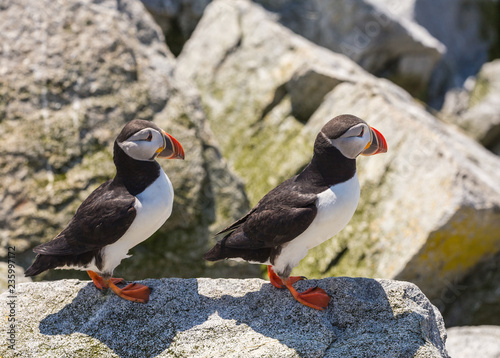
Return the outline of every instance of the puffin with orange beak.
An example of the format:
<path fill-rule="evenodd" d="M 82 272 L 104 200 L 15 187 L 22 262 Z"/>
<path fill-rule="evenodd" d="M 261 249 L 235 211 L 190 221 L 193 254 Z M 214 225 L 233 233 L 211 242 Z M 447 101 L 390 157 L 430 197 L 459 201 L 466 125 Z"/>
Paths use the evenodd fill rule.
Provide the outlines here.
<path fill-rule="evenodd" d="M 314 146 L 314 152 L 311 162 L 301 173 L 285 181 L 265 195 L 250 212 L 217 234 L 223 236 L 210 251 L 205 254 L 204 259 L 211 261 L 226 259 L 234 259 L 267 265 L 270 281 L 276 288 L 287 288 L 296 300 L 305 305 L 320 310 L 327 308 L 330 298 L 324 290 L 316 286 L 300 293 L 293 286 L 302 276 L 290 276 L 292 270 L 306 255 L 308 250 L 322 243 L 335 235 L 347 225 L 356 210 L 360 194 L 360 187 L 356 171 L 356 158 L 360 155 L 371 155 L 387 152 L 387 143 L 382 134 L 361 119 L 352 115 L 340 115 L 326 123 L 317 136 Z"/>
<path fill-rule="evenodd" d="M 129 250 L 149 237 L 161 227 L 171 214 L 174 195 L 173 187 L 168 177 L 156 161 L 157 158 L 176 159 L 184 159 L 184 152 L 180 143 L 153 123 L 145 120 L 133 120 L 125 125 L 115 141 L 113 158 L 116 169 L 115 177 L 100 186 L 82 203 L 69 223 L 54 239 L 33 249 L 37 255 L 34 262 L 25 272 L 25 276 L 35 276 L 48 269 L 74 269 L 87 271 L 98 289 L 110 289 L 119 296 L 127 300 L 144 303 L 148 302 L 151 289 L 143 284 L 131 283 L 120 288 L 118 285 L 126 283 L 122 278 L 112 278 L 113 271 L 128 254 Z"/>

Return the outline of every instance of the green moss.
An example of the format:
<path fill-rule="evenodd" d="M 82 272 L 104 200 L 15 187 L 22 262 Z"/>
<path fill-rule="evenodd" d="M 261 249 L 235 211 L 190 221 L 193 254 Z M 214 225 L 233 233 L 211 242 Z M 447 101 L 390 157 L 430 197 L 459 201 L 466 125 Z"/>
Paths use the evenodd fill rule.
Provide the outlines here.
<path fill-rule="evenodd" d="M 473 107 L 479 103 L 486 97 L 490 90 L 490 83 L 488 79 L 484 77 L 482 77 L 480 73 L 478 77 L 477 76 L 476 84 L 471 94 L 469 102 L 469 107 Z"/>
<path fill-rule="evenodd" d="M 500 232 L 500 223 L 488 222 L 485 217 L 488 214 L 475 211 L 471 208 L 464 208 L 454 216 L 448 225 L 440 230 L 433 233 L 429 238 L 419 254 L 417 260 L 413 260 L 415 264 L 425 267 L 431 264 L 436 267 L 435 274 L 443 278 L 463 274 L 473 267 L 485 257 L 500 250 L 500 243 L 498 235 Z"/>
<path fill-rule="evenodd" d="M 291 105 L 288 98 L 261 121 L 245 134 L 245 140 L 236 137 L 230 145 L 233 149 L 233 158 L 234 168 L 239 175 L 244 178 L 247 192 L 251 205 L 255 205 L 265 194 L 280 183 L 296 174 L 311 158 L 313 148 L 312 144 L 313 138 L 302 133 L 303 125 L 293 117 L 285 113 L 291 113 Z"/>

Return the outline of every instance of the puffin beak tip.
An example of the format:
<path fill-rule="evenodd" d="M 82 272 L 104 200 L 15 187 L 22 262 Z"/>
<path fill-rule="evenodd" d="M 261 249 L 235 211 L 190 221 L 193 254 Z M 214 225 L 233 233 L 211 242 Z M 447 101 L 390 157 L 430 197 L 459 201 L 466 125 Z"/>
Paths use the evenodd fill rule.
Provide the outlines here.
<path fill-rule="evenodd" d="M 158 157 L 168 159 L 185 159 L 185 154 L 182 145 L 174 137 L 162 130 L 163 137 L 164 141 L 164 146 L 158 155 Z"/>
<path fill-rule="evenodd" d="M 372 127 L 370 127 L 371 137 L 371 142 L 361 153 L 361 155 L 369 156 L 381 153 L 386 153 L 388 148 L 387 143 L 384 137 L 379 131 Z"/>

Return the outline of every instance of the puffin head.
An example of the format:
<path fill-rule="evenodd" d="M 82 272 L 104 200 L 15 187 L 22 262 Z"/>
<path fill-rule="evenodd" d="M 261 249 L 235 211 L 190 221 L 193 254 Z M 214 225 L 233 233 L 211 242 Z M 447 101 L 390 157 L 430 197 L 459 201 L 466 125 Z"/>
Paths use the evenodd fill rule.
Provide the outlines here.
<path fill-rule="evenodd" d="M 320 135 L 328 142 L 342 153 L 346 158 L 355 159 L 359 155 L 372 155 L 387 152 L 387 144 L 385 139 L 381 133 L 374 128 L 369 126 L 364 120 L 352 115 L 344 114 L 334 118 L 325 124 L 321 130 Z"/>
<path fill-rule="evenodd" d="M 136 160 L 143 161 L 153 161 L 157 158 L 176 159 L 184 159 L 184 151 L 180 143 L 172 136 L 161 129 L 152 122 L 144 120 L 133 120 L 126 124 L 118 136 L 116 142 L 121 149 L 130 157 Z"/>

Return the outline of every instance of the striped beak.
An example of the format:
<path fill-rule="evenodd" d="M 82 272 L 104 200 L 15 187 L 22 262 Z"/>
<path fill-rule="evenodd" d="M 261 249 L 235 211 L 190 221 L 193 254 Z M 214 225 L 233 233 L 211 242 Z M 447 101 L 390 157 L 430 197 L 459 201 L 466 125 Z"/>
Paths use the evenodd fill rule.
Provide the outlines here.
<path fill-rule="evenodd" d="M 371 140 L 370 141 L 361 154 L 361 155 L 368 156 L 387 152 L 387 143 L 385 139 L 381 133 L 379 131 L 372 127 L 370 127 Z"/>
<path fill-rule="evenodd" d="M 171 159 L 184 159 L 184 151 L 181 145 L 174 137 L 162 130 L 164 144 L 163 147 L 158 149 L 159 154 L 156 156 L 160 158 Z"/>

